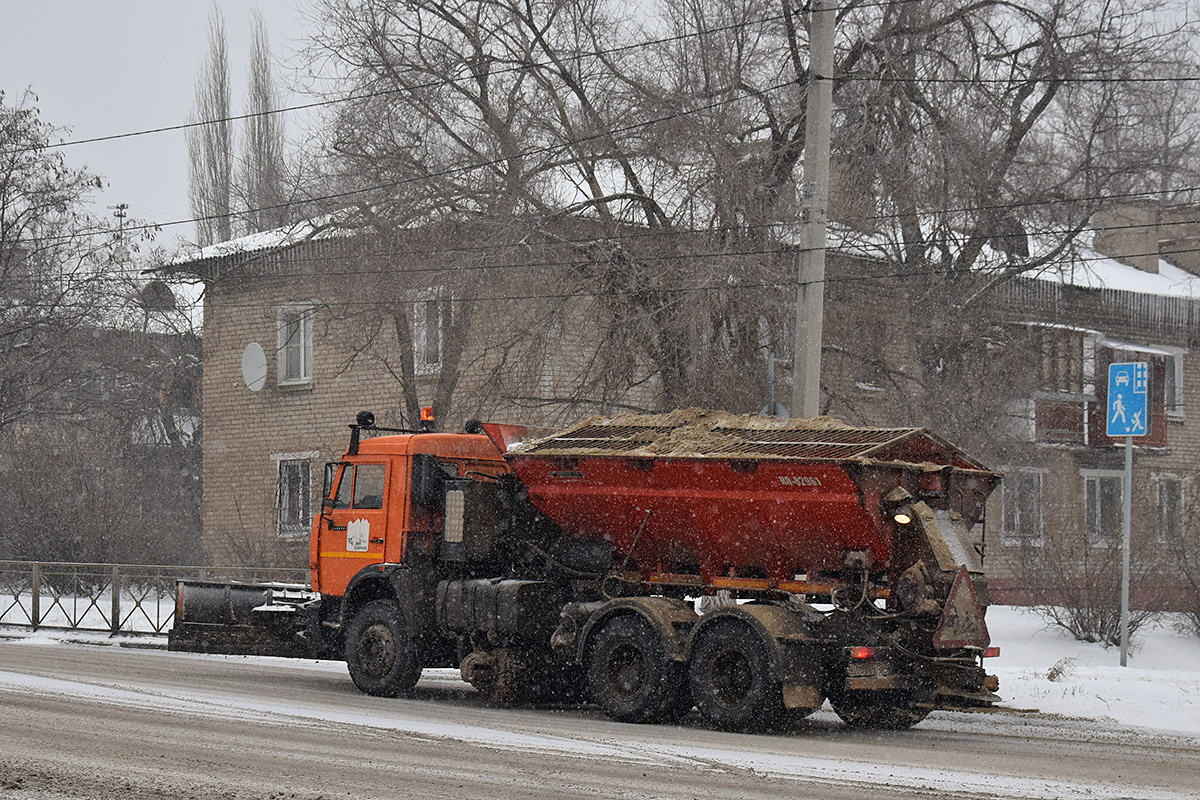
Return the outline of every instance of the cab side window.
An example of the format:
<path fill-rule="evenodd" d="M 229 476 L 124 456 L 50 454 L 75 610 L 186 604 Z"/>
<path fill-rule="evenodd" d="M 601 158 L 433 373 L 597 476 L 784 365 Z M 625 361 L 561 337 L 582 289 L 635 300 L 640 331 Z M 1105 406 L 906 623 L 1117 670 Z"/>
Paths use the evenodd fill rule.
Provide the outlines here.
<path fill-rule="evenodd" d="M 350 507 L 351 492 L 354 468 L 352 466 L 346 465 L 341 469 L 336 494 L 333 499 L 333 507 L 336 509 L 344 509 Z"/>
<path fill-rule="evenodd" d="M 383 499 L 385 488 L 385 465 L 365 464 L 356 466 L 356 473 L 354 482 L 353 507 L 359 509 L 381 509 L 383 505 Z"/>

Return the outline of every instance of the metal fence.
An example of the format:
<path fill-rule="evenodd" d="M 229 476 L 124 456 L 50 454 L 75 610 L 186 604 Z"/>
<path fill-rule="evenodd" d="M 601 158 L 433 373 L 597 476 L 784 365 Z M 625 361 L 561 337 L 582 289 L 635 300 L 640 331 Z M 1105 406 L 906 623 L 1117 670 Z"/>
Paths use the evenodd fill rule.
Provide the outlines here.
<path fill-rule="evenodd" d="M 187 579 L 220 580 L 242 583 L 307 583 L 308 571 L 299 569 L 212 567 L 0 561 L 0 625 L 106 632 L 112 634 L 164 634 L 170 629 L 174 618 L 178 581 Z"/>

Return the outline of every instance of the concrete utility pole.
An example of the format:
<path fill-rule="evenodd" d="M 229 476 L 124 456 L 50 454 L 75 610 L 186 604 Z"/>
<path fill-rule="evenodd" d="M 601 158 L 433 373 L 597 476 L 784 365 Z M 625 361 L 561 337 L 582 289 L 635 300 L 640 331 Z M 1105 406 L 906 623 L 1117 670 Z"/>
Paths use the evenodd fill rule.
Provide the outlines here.
<path fill-rule="evenodd" d="M 809 36 L 809 74 L 804 162 L 803 205 L 801 213 L 800 244 L 796 259 L 799 284 L 797 296 L 793 374 L 792 415 L 809 418 L 820 414 L 820 384 L 829 170 L 835 13 L 827 0 L 812 0 Z"/>

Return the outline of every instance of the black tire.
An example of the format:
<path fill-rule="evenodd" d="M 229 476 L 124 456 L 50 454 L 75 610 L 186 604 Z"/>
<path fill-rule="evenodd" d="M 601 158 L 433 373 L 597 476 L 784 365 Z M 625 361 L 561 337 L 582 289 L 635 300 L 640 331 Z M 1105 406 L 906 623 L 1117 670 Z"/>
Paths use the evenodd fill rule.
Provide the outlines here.
<path fill-rule="evenodd" d="M 421 673 L 408 627 L 399 604 L 395 600 L 383 599 L 369 602 L 358 611 L 351 622 L 346 634 L 344 653 L 350 675 L 356 687 L 364 693 L 377 696 L 392 697 L 409 694 L 416 685 Z"/>
<path fill-rule="evenodd" d="M 677 719 L 691 708 L 690 700 L 686 699 L 686 691 L 683 666 L 669 657 L 660 636 L 648 622 L 638 616 L 620 616 L 607 621 L 592 637 L 586 662 L 587 682 L 590 696 L 611 719 L 625 722 L 650 723 Z"/>
<path fill-rule="evenodd" d="M 691 694 L 702 716 L 715 727 L 727 730 L 757 730 L 778 725 L 786 718 L 781 685 L 773 671 L 768 645 L 747 623 L 736 619 L 721 619 L 701 628 L 694 645 L 689 678 Z"/>
<path fill-rule="evenodd" d="M 889 690 L 885 691 L 873 691 L 847 692 L 839 696 L 830 696 L 830 702 L 836 714 L 848 725 L 853 727 L 886 730 L 905 730 L 921 722 L 929 714 L 929 709 L 916 707 L 907 692 Z"/>

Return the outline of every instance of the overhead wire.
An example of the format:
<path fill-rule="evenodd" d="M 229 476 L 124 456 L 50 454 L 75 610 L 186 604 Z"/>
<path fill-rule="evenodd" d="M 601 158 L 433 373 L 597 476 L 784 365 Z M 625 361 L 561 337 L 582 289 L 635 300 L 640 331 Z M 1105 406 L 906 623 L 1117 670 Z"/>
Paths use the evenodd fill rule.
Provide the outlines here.
<path fill-rule="evenodd" d="M 385 189 L 396 188 L 432 177 L 444 177 L 490 167 L 504 162 L 507 158 L 498 158 L 489 161 L 456 166 L 430 176 L 404 179 L 377 185 L 352 189 L 342 192 L 307 198 L 252 210 L 259 211 L 279 210 L 301 204 L 318 203 L 358 196 Z M 1116 195 L 1111 194 L 1089 198 L 1058 198 L 1041 201 L 1016 202 L 985 206 L 937 210 L 928 214 L 976 213 L 989 210 L 1030 208 L 1059 203 L 1077 203 L 1093 201 L 1109 201 L 1122 198 L 1149 197 L 1166 193 L 1173 194 L 1200 191 L 1200 186 L 1164 192 L 1151 190 Z M 617 135 L 711 109 L 735 100 L 718 100 L 701 106 L 591 135 L 569 142 L 559 142 L 524 151 L 521 156 L 550 152 L 605 137 Z M 716 33 L 750 24 L 750 21 L 641 43 L 626 45 L 595 53 L 602 54 Z M 156 230 L 164 227 L 211 220 L 219 217 L 215 215 L 161 223 L 125 226 L 125 234 L 134 234 L 140 231 Z M 77 144 L 109 138 L 118 138 L 166 131 L 189 126 L 169 126 L 167 127 L 72 142 L 63 144 Z M 910 214 L 893 213 L 889 214 L 876 214 L 858 218 L 860 222 L 882 221 L 903 219 Z M 388 90 L 377 93 L 337 99 L 339 103 L 404 90 Z M 274 113 L 325 104 L 334 101 L 322 101 L 318 103 L 259 113 Z M 677 229 L 673 232 L 712 234 L 709 230 L 683 230 Z M 769 91 L 793 85 L 791 80 L 768 88 Z M 50 241 L 57 238 L 66 240 L 69 236 L 35 238 L 34 241 Z M 845 8 L 889 4 L 885 3 L 852 4 Z M 757 253 L 735 253 L 730 256 L 760 255 L 771 251 L 762 251 Z M 756 22 L 777 21 L 781 18 L 777 15 Z M 255 115 L 237 115 L 230 119 L 244 119 Z M 404 255 L 418 255 L 420 251 L 410 251 Z M 663 235 L 656 233 L 644 233 L 637 236 Z M 597 241 L 611 241 L 613 237 L 605 237 Z M 514 69 L 528 68 L 527 64 Z M 450 252 L 464 252 L 461 248 Z M 1136 224 L 1128 227 L 1141 227 Z M 503 268 L 495 265 L 490 268 Z M 846 220 L 852 224 L 855 220 Z"/>
<path fill-rule="evenodd" d="M 179 131 L 348 103 L 450 84 L 449 78 L 435 81 L 398 88 L 358 93 L 259 111 L 78 139 L 47 143 L 38 147 L 2 150 L 0 156 L 31 150 L 55 149 Z M 775 14 L 706 29 L 601 49 L 570 54 L 571 59 L 594 58 L 747 28 L 753 25 L 763 25 L 784 20 L 785 15 Z M 1011 78 L 966 77 L 958 78 L 904 78 L 896 76 L 883 77 L 850 73 L 838 77 L 838 81 L 896 83 L 973 84 L 1004 84 L 1013 82 Z M 1200 82 L 1199 74 L 1174 76 L 1150 75 L 1142 77 L 1112 76 L 1061 77 L 1054 80 L 1059 83 L 1185 83 Z M 880 2 L 853 3 L 831 7 L 832 12 L 919 2 L 923 0 L 884 0 Z M 556 66 L 552 61 L 534 61 L 495 69 L 492 75 Z M 424 69 L 411 68 L 399 71 L 399 75 L 428 71 Z M 791 86 L 796 81 L 788 81 L 785 85 Z"/>

